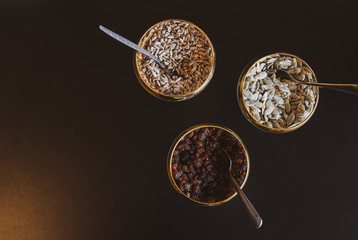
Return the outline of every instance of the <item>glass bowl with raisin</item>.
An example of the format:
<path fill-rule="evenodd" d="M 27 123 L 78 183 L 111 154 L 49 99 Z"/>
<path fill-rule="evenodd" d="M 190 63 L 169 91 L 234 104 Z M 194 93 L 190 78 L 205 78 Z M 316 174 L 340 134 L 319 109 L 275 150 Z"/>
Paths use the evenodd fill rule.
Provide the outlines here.
<path fill-rule="evenodd" d="M 236 180 L 242 189 L 247 181 L 249 173 L 249 156 L 246 148 L 239 136 L 231 130 L 229 128 L 215 124 L 201 124 L 189 128 L 182 133 L 177 137 L 172 145 L 168 155 L 167 168 L 169 178 L 175 190 L 188 199 L 196 203 L 207 206 L 215 206 L 227 202 L 237 195 L 236 191 L 230 182 L 228 168 L 229 161 L 222 148 L 229 154 L 233 161 L 232 172 Z"/>

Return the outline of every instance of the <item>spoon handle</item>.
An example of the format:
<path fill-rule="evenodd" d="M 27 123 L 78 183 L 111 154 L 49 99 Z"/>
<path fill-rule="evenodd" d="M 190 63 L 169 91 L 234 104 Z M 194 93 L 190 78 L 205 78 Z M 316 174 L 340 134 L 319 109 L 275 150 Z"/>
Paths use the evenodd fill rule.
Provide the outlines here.
<path fill-rule="evenodd" d="M 310 85 L 327 88 L 333 90 L 335 90 L 339 91 L 356 95 L 358 95 L 358 84 L 337 84 L 323 83 L 309 82 L 305 82 L 302 84 Z"/>
<path fill-rule="evenodd" d="M 168 74 L 172 75 L 174 73 L 168 69 L 167 68 L 163 62 L 158 59 L 158 58 L 148 51 L 139 46 L 131 41 L 108 29 L 101 25 L 99 26 L 100 30 L 101 30 L 113 38 L 124 44 L 129 47 L 146 55 L 158 63 Z"/>
<path fill-rule="evenodd" d="M 241 199 L 248 213 L 251 220 L 255 226 L 256 229 L 260 228 L 262 226 L 263 222 L 262 218 L 260 216 L 254 207 L 241 189 L 239 185 L 233 177 L 231 173 L 230 175 L 230 178 L 231 182 Z"/>
<path fill-rule="evenodd" d="M 327 88 L 332 90 L 336 90 L 339 91 L 356 95 L 358 95 L 358 84 L 335 84 L 329 83 L 311 82 L 298 80 L 293 77 L 288 71 L 284 70 L 278 70 L 276 71 L 280 74 L 284 74 L 289 77 L 290 80 L 297 83 L 301 84 L 310 85 L 314 86 Z M 272 73 L 272 71 L 269 71 L 269 73 Z"/>

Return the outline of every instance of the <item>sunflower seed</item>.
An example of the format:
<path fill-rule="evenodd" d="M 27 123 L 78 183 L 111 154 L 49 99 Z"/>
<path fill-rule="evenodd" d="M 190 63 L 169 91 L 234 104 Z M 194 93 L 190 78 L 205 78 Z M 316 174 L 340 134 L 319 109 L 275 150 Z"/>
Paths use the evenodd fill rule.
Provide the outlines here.
<path fill-rule="evenodd" d="M 181 95 L 189 93 L 199 88 L 208 77 L 212 67 L 213 53 L 208 40 L 195 26 L 183 21 L 172 20 L 162 22 L 154 26 L 145 37 L 142 44 L 146 49 L 155 55 L 167 65 L 168 69 L 172 69 L 182 77 L 171 76 L 162 70 L 158 64 L 148 57 L 141 54 L 139 55 L 140 67 L 139 72 L 147 84 L 161 92 L 167 95 Z M 166 82 L 166 86 L 155 80 L 159 77 L 164 82 Z"/>

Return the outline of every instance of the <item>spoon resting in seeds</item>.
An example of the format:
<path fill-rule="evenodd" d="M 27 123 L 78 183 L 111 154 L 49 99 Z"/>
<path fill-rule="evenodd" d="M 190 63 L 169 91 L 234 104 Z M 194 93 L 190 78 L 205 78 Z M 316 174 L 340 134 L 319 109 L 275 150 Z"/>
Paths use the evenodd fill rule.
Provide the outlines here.
<path fill-rule="evenodd" d="M 243 191 L 240 187 L 238 183 L 236 181 L 231 172 L 232 170 L 232 160 L 230 156 L 224 149 L 225 148 L 221 148 L 227 157 L 229 162 L 229 167 L 228 169 L 230 180 L 232 184 L 242 201 L 248 213 L 250 218 L 254 225 L 256 229 L 260 228 L 262 226 L 263 222 L 262 218 L 260 216 L 252 204 L 246 196 Z"/>
<path fill-rule="evenodd" d="M 282 79 L 287 79 L 287 78 L 293 82 L 300 84 L 310 85 L 314 86 L 327 88 L 330 89 L 347 93 L 351 94 L 358 95 L 358 84 L 341 84 L 321 83 L 304 81 L 297 79 L 292 76 L 292 74 L 285 70 L 279 69 L 268 69 L 265 71 L 269 74 L 277 73 L 275 74 Z"/>
<path fill-rule="evenodd" d="M 100 24 L 99 28 L 108 35 L 122 43 L 131 48 L 144 54 L 152 59 L 159 64 L 162 69 L 171 76 L 178 76 L 178 74 L 173 71 L 169 70 L 165 64 L 155 56 L 153 54 L 146 50 L 129 40 L 106 28 L 101 25 Z"/>

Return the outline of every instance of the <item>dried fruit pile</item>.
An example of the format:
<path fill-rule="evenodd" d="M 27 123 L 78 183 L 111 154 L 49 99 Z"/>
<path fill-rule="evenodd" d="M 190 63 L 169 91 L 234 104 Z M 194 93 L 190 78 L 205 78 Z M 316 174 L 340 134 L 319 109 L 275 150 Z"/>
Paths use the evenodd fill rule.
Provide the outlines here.
<path fill-rule="evenodd" d="M 245 152 L 239 141 L 230 133 L 219 128 L 209 127 L 204 127 L 190 132 L 183 137 L 179 142 L 174 151 L 172 159 L 172 171 L 173 177 L 177 185 L 183 193 L 185 193 L 188 197 L 198 201 L 208 203 L 222 201 L 236 192 L 229 181 L 228 167 L 229 161 L 222 148 L 229 154 L 233 161 L 232 172 L 236 181 L 241 185 L 246 177 L 247 169 L 247 160 Z"/>

